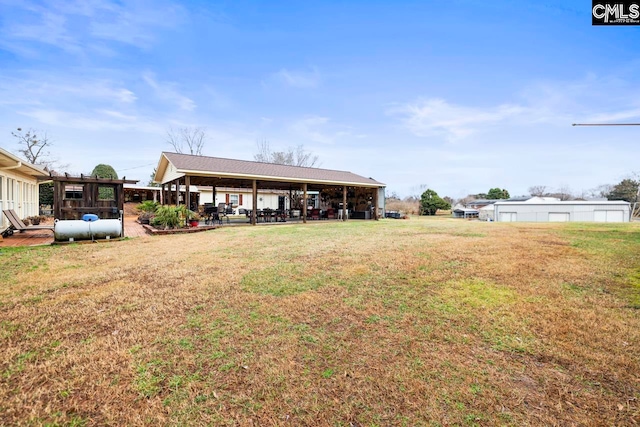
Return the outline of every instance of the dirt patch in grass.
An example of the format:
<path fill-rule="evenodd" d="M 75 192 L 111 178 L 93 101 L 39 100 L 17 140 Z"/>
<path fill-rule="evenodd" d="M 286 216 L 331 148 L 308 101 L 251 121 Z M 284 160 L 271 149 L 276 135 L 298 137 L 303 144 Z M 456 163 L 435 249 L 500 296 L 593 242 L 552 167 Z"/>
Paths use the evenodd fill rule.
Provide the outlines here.
<path fill-rule="evenodd" d="M 635 223 L 604 227 L 548 224 L 506 224 L 415 218 L 410 221 L 359 221 L 229 228 L 190 235 L 161 236 L 95 245 L 80 245 L 0 252 L 0 420 L 9 425 L 345 425 L 633 425 L 639 423 L 639 310 L 634 308 L 640 229 Z"/>

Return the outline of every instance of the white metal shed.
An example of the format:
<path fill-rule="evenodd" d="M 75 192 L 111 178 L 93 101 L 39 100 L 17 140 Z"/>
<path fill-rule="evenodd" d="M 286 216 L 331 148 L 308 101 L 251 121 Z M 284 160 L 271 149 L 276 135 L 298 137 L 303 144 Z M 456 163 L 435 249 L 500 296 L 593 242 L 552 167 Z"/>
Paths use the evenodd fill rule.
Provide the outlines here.
<path fill-rule="evenodd" d="M 630 222 L 630 203 L 623 201 L 558 201 L 556 202 L 498 202 L 494 204 L 494 220 L 502 222 Z"/>

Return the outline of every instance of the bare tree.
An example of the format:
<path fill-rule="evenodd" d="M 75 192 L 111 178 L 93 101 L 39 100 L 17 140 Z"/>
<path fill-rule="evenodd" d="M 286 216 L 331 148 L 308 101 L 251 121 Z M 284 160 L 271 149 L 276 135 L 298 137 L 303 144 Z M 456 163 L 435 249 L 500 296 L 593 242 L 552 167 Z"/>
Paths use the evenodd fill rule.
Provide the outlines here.
<path fill-rule="evenodd" d="M 541 197 L 547 194 L 547 187 L 543 185 L 534 185 L 536 186 L 529 187 L 528 191 L 531 196 L 536 196 Z"/>
<path fill-rule="evenodd" d="M 18 151 L 23 157 L 31 163 L 34 164 L 42 165 L 46 157 L 50 155 L 48 149 L 52 144 L 46 133 L 42 134 L 42 137 L 38 137 L 35 130 L 29 128 L 24 134 L 21 128 L 17 128 L 17 133 L 12 131 L 12 135 L 16 138 L 20 147 Z"/>
<path fill-rule="evenodd" d="M 304 149 L 304 145 L 299 145 L 295 148 L 289 147 L 284 151 L 276 151 L 272 150 L 268 141 L 264 140 L 257 142 L 258 151 L 254 156 L 254 160 L 261 162 L 285 165 L 308 167 L 319 167 L 319 157 Z"/>
<path fill-rule="evenodd" d="M 17 151 L 31 164 L 37 165 L 50 172 L 55 173 L 54 169 L 64 168 L 69 165 L 59 165 L 57 159 L 52 158 L 49 149 L 53 144 L 46 132 L 42 132 L 31 129 L 24 131 L 18 127 L 16 132 L 11 132 L 12 136 L 16 138 L 19 147 Z"/>
<path fill-rule="evenodd" d="M 413 186 L 409 189 L 412 194 L 408 197 L 412 197 L 414 200 L 419 201 L 421 198 L 421 194 L 429 188 L 430 187 L 426 184 L 421 184 Z"/>
<path fill-rule="evenodd" d="M 176 129 L 171 128 L 167 132 L 167 138 L 166 142 L 173 147 L 174 150 L 178 153 L 196 155 L 202 155 L 202 150 L 206 141 L 206 133 L 204 129 L 199 127 L 183 127 Z"/>
<path fill-rule="evenodd" d="M 562 201 L 572 200 L 573 198 L 572 190 L 568 186 L 564 184 L 560 186 L 555 194 L 555 197 L 558 197 Z"/>

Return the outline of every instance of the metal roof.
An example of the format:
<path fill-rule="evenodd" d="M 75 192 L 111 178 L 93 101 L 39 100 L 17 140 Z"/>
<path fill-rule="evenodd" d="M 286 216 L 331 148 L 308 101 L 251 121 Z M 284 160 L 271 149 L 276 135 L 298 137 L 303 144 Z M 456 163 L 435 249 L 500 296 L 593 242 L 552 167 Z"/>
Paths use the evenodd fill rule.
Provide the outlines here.
<path fill-rule="evenodd" d="M 530 202 L 498 202 L 493 205 L 522 205 L 526 206 L 545 205 L 612 205 L 623 204 L 630 205 L 630 203 L 625 201 L 617 200 L 611 201 L 552 201 Z"/>

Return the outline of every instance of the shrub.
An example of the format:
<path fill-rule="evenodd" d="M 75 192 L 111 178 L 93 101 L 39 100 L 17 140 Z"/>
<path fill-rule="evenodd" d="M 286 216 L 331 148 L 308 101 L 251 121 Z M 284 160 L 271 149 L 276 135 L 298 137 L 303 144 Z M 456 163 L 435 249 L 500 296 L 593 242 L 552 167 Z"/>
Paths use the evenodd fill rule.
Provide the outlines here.
<path fill-rule="evenodd" d="M 170 206 L 159 206 L 156 211 L 155 216 L 152 221 L 152 224 L 157 227 L 162 227 L 166 229 L 171 228 L 176 228 L 180 222 L 180 218 L 179 213 L 176 206 Z"/>
<path fill-rule="evenodd" d="M 137 205 L 136 207 L 140 212 L 151 213 L 155 213 L 159 205 L 158 203 L 150 200 L 147 200 Z"/>
<path fill-rule="evenodd" d="M 166 229 L 171 228 L 177 228 L 186 224 L 187 220 L 195 218 L 197 214 L 189 209 L 184 205 L 178 206 L 159 206 L 155 212 L 155 216 L 151 222 L 155 227 L 162 227 Z"/>

